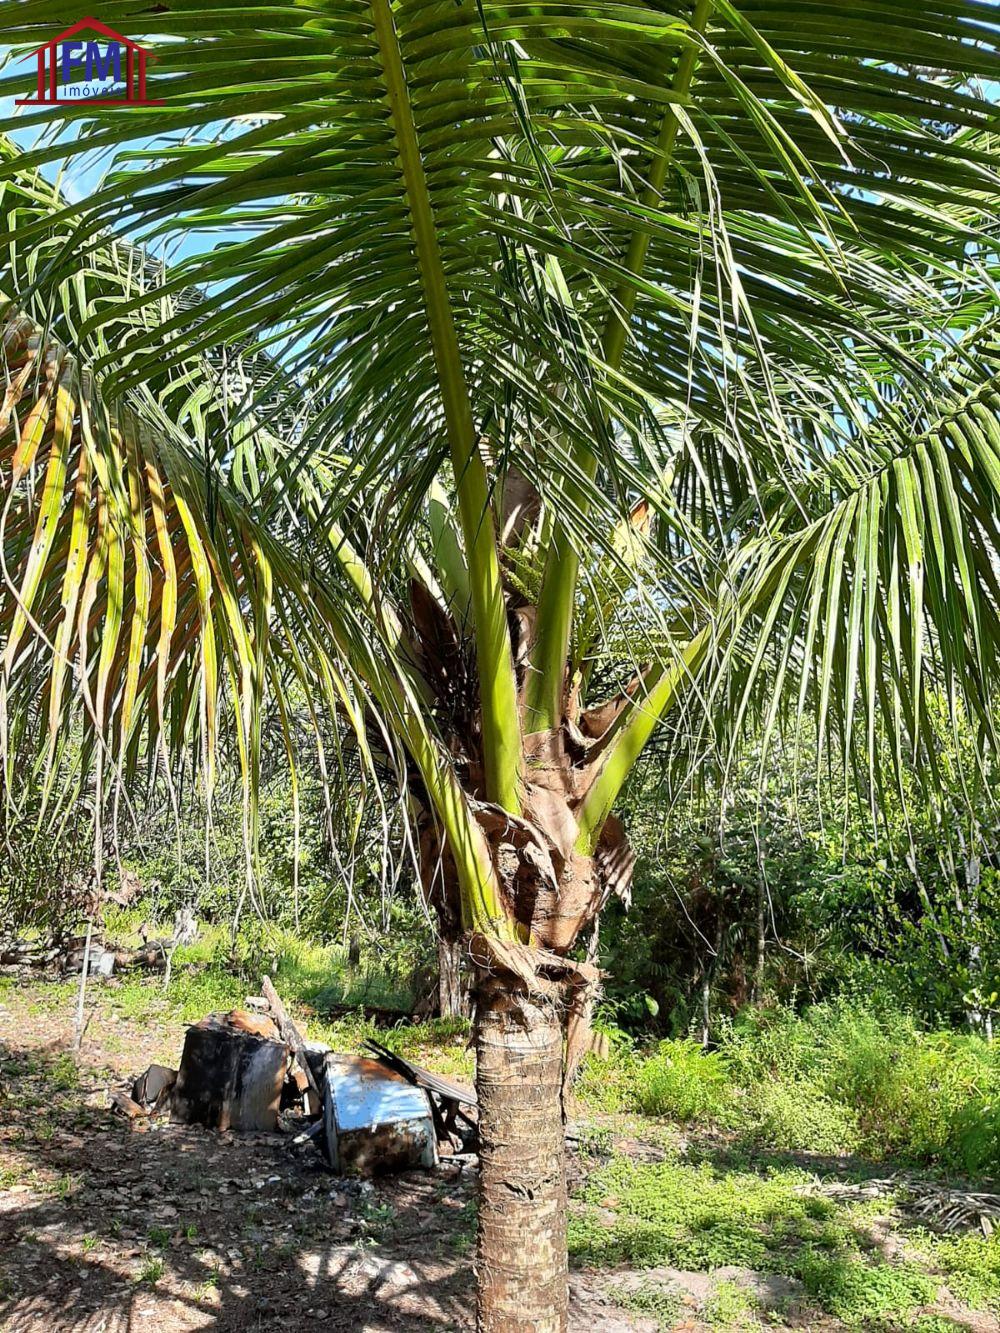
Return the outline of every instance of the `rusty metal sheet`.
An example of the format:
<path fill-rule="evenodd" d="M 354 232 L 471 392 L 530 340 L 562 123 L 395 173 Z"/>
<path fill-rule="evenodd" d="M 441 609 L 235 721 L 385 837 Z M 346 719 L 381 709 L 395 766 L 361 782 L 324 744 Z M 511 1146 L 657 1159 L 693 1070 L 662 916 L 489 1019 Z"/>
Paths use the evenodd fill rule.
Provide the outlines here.
<path fill-rule="evenodd" d="M 409 1082 L 438 1095 L 444 1101 L 475 1108 L 477 1104 L 477 1096 L 474 1089 L 447 1079 L 408 1060 L 371 1039 L 366 1039 L 364 1044 L 376 1057 L 379 1063 L 389 1069 L 394 1070 Z"/>
<path fill-rule="evenodd" d="M 325 1058 L 323 1088 L 326 1153 L 332 1167 L 344 1174 L 372 1175 L 419 1166 L 432 1167 L 438 1162 L 437 1142 L 428 1094 L 376 1061 L 365 1057 L 330 1053 Z"/>

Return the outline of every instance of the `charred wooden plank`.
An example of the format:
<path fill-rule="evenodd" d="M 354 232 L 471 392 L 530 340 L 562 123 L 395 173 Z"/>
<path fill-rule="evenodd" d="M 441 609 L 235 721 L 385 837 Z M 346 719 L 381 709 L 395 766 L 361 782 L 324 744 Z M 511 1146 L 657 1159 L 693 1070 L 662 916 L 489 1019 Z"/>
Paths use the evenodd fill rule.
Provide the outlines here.
<path fill-rule="evenodd" d="M 110 1099 L 115 1108 L 131 1120 L 147 1117 L 148 1111 L 122 1090 L 114 1090 L 110 1092 Z"/>
<path fill-rule="evenodd" d="M 270 978 L 265 975 L 262 980 L 262 991 L 269 1004 L 283 1039 L 288 1045 L 292 1052 L 294 1060 L 305 1079 L 305 1085 L 299 1084 L 300 1089 L 303 1093 L 303 1103 L 307 1112 L 319 1113 L 322 1103 L 322 1095 L 308 1061 L 304 1039 L 288 1013 Z"/>

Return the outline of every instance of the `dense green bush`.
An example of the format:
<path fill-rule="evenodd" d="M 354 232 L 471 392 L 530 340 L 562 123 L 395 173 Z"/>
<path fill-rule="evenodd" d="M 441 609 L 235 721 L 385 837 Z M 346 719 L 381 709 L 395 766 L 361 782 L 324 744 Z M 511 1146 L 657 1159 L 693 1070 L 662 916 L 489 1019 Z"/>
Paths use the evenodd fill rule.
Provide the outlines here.
<path fill-rule="evenodd" d="M 985 1030 L 992 1014 L 1000 1021 L 1000 868 L 994 863 L 1000 828 L 994 804 L 969 788 L 976 766 L 971 735 L 940 699 L 931 704 L 929 723 L 938 728 L 939 794 L 930 798 L 916 771 L 900 771 L 898 790 L 882 788 L 876 801 L 858 800 L 843 772 L 820 772 L 808 723 L 797 734 L 794 755 L 748 751 L 728 770 L 724 787 L 706 766 L 702 792 L 667 803 L 665 773 L 653 764 L 638 773 L 622 811 L 637 857 L 632 911 L 612 902 L 602 919 L 601 941 L 609 1003 L 618 1022 L 633 1032 L 677 1036 L 707 1027 L 711 1036 L 748 1005 L 770 1000 L 799 1006 L 847 993 L 871 1000 L 877 995 L 931 1026 Z"/>
<path fill-rule="evenodd" d="M 773 1145 L 788 1151 L 808 1151 L 831 1154 L 856 1149 L 860 1139 L 857 1117 L 851 1108 L 838 1104 L 804 1080 L 768 1081 L 748 1089 L 737 1116 L 730 1115 L 730 1122 L 740 1128 L 748 1141 L 761 1146 Z"/>
<path fill-rule="evenodd" d="M 718 1118 L 727 1112 L 732 1096 L 732 1088 L 727 1068 L 721 1056 L 715 1053 L 705 1053 L 698 1044 L 689 1039 L 662 1041 L 653 1055 L 637 1064 L 635 1070 L 635 1093 L 636 1109 L 647 1115 L 668 1116 L 683 1122 Z"/>
<path fill-rule="evenodd" d="M 608 1064 L 590 1066 L 581 1084 L 581 1095 L 593 1104 L 688 1122 L 711 1122 L 734 1131 L 747 1140 L 780 1149 L 825 1152 L 857 1151 L 971 1174 L 1000 1173 L 1000 1050 L 978 1036 L 948 1031 L 928 1032 L 907 1013 L 839 1000 L 812 1006 L 799 1015 L 789 1008 L 751 1010 L 721 1031 L 718 1049 L 707 1053 L 691 1040 L 666 1040 L 644 1056 L 632 1049 L 618 1050 Z"/>
<path fill-rule="evenodd" d="M 740 1087 L 798 1088 L 803 1098 L 819 1098 L 849 1114 L 857 1128 L 840 1146 L 856 1146 L 873 1155 L 895 1154 L 904 1158 L 969 1172 L 1000 1171 L 1000 1056 L 992 1045 L 979 1036 L 951 1031 L 927 1032 L 912 1016 L 895 1009 L 875 1008 L 842 999 L 817 1005 L 798 1015 L 787 1009 L 749 1011 L 722 1035 L 722 1048 L 731 1077 Z M 785 1146 L 820 1146 L 813 1142 Z"/>
<path fill-rule="evenodd" d="M 1000 1058 L 995 1048 L 979 1036 L 953 1032 L 925 1032 L 912 1016 L 893 1010 L 875 1010 L 839 1000 L 810 1008 L 801 1017 L 786 1011 L 749 1017 L 734 1029 L 725 1048 L 733 1078 L 745 1083 L 754 1078 L 802 1081 L 857 1117 L 859 1147 L 874 1155 L 890 1154 L 968 1172 L 1000 1171 Z"/>

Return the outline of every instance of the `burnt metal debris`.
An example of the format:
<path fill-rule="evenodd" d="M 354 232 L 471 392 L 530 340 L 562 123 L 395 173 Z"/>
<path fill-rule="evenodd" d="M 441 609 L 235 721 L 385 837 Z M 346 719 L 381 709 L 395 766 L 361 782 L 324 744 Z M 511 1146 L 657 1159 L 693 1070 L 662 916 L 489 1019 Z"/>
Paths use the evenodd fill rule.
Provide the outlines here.
<path fill-rule="evenodd" d="M 171 1100 L 171 1117 L 183 1123 L 200 1124 L 215 1128 L 248 1131 L 271 1131 L 276 1130 L 283 1086 L 287 1075 L 288 1051 L 271 1020 L 237 1010 L 225 1015 L 211 1014 L 187 1030 L 181 1062 Z"/>
<path fill-rule="evenodd" d="M 343 1174 L 370 1176 L 421 1166 L 431 1168 L 438 1164 L 437 1136 L 429 1098 L 426 1092 L 376 1060 L 360 1056 L 329 1052 L 324 1060 L 322 1148 L 331 1169 Z"/>
<path fill-rule="evenodd" d="M 368 1041 L 365 1056 L 334 1052 L 324 1045 L 308 1042 L 290 1017 L 270 979 L 264 977 L 261 996 L 247 998 L 247 1008 L 209 1015 L 187 1029 L 179 1070 L 154 1063 L 130 1086 L 110 1093 L 113 1106 L 135 1123 L 168 1114 L 173 1121 L 223 1130 L 291 1133 L 293 1146 L 314 1145 L 328 1168 L 341 1174 L 367 1177 L 419 1167 L 434 1168 L 442 1158 L 464 1157 L 477 1149 L 477 1105 L 474 1090 L 426 1070 L 374 1041 Z"/>
<path fill-rule="evenodd" d="M 478 1146 L 477 1102 L 475 1091 L 470 1087 L 448 1080 L 409 1061 L 370 1038 L 364 1044 L 378 1062 L 428 1094 L 438 1140 L 449 1144 L 454 1152 L 475 1152 Z"/>
<path fill-rule="evenodd" d="M 177 1079 L 177 1070 L 153 1062 L 145 1072 L 136 1079 L 131 1091 L 131 1099 L 142 1107 L 150 1107 L 150 1114 L 156 1115 L 161 1107 L 165 1107 L 169 1101 L 172 1091 Z"/>

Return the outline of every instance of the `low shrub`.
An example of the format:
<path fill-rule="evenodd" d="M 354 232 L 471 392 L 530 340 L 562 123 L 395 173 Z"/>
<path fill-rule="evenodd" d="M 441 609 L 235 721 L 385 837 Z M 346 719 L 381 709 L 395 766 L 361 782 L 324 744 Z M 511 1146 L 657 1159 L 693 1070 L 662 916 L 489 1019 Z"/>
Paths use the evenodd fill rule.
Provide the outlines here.
<path fill-rule="evenodd" d="M 641 1062 L 630 1050 L 613 1050 L 609 1058 L 603 1058 L 591 1053 L 584 1059 L 574 1091 L 580 1102 L 591 1110 L 611 1114 L 637 1109 L 636 1102 L 636 1092 L 638 1073 Z"/>
<path fill-rule="evenodd" d="M 670 1116 L 682 1122 L 706 1119 L 717 1119 L 727 1111 L 732 1098 L 732 1087 L 724 1060 L 719 1053 L 706 1053 L 693 1040 L 662 1041 L 655 1054 L 640 1063 L 636 1069 L 635 1109 L 650 1116 Z"/>
<path fill-rule="evenodd" d="M 849 1327 L 869 1327 L 886 1316 L 905 1316 L 919 1307 L 933 1302 L 939 1284 L 914 1263 L 869 1262 L 857 1255 L 845 1254 L 830 1254 L 807 1250 L 799 1262 L 799 1275 L 808 1294 L 822 1309 L 838 1318 Z"/>
<path fill-rule="evenodd" d="M 728 1280 L 718 1280 L 705 1302 L 704 1315 L 714 1328 L 720 1330 L 746 1330 L 759 1328 L 760 1324 L 756 1318 L 757 1303 L 749 1292 L 739 1284 Z"/>
<path fill-rule="evenodd" d="M 994 1315 L 1000 1315 L 1000 1233 L 993 1232 L 988 1238 L 975 1234 L 956 1236 L 927 1236 L 925 1244 L 928 1258 L 933 1265 L 947 1275 L 948 1286 L 954 1294 L 974 1308 L 990 1310 Z"/>
<path fill-rule="evenodd" d="M 807 1151 L 832 1154 L 855 1149 L 861 1139 L 856 1114 L 849 1108 L 835 1102 L 803 1079 L 785 1082 L 763 1082 L 749 1092 L 741 1104 L 737 1127 L 741 1127 L 748 1142 L 789 1151 Z"/>
<path fill-rule="evenodd" d="M 1000 1050 L 978 1036 L 953 1032 L 927 1033 L 913 1017 L 892 1009 L 880 1011 L 843 999 L 813 1006 L 800 1015 L 789 1009 L 751 1010 L 721 1032 L 718 1050 L 706 1053 L 691 1039 L 664 1041 L 644 1057 L 631 1047 L 613 1048 L 608 1061 L 589 1061 L 579 1088 L 582 1098 L 595 1109 L 668 1117 L 683 1123 L 715 1123 L 779 1150 L 808 1150 L 825 1153 L 853 1151 L 973 1174 L 1000 1173 Z"/>
<path fill-rule="evenodd" d="M 764 1178 L 752 1172 L 717 1172 L 708 1164 L 693 1165 L 669 1159 L 651 1165 L 617 1157 L 591 1175 L 583 1194 L 584 1207 L 570 1219 L 570 1251 L 581 1261 L 606 1264 L 628 1262 L 645 1268 L 664 1264 L 703 1271 L 733 1265 L 776 1271 L 786 1269 L 789 1237 L 816 1245 L 841 1243 L 847 1233 L 829 1234 L 837 1211 L 825 1201 L 805 1193 L 809 1178 L 803 1171 L 787 1169 Z"/>
<path fill-rule="evenodd" d="M 609 1289 L 609 1295 L 616 1305 L 629 1311 L 653 1317 L 657 1322 L 659 1329 L 666 1333 L 673 1328 L 682 1309 L 682 1299 L 680 1293 L 676 1290 L 653 1285 L 643 1285 L 635 1288 L 613 1287 Z"/>

